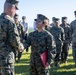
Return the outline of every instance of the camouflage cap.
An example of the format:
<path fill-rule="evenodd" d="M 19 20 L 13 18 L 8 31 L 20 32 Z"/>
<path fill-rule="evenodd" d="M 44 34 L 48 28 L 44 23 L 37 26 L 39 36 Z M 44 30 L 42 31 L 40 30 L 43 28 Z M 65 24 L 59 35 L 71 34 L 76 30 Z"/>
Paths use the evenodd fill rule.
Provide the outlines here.
<path fill-rule="evenodd" d="M 75 16 L 76 15 L 76 11 L 74 11 Z"/>
<path fill-rule="evenodd" d="M 62 19 L 67 19 L 67 17 L 62 17 Z"/>
<path fill-rule="evenodd" d="M 54 21 L 57 22 L 61 19 L 58 18 L 55 18 Z"/>
<path fill-rule="evenodd" d="M 26 16 L 22 16 L 22 19 L 26 19 Z"/>
<path fill-rule="evenodd" d="M 19 18 L 19 15 L 16 13 L 14 17 L 14 19 Z"/>
<path fill-rule="evenodd" d="M 35 19 L 35 21 L 39 20 L 40 21 L 44 21 L 45 19 L 49 19 L 47 17 L 41 14 L 37 14 L 37 19 Z"/>
<path fill-rule="evenodd" d="M 62 21 L 66 21 L 67 19 L 67 17 L 62 17 Z"/>
<path fill-rule="evenodd" d="M 52 17 L 53 22 L 55 19 L 55 17 Z"/>
<path fill-rule="evenodd" d="M 18 5 L 19 1 L 17 0 L 6 0 L 6 3 L 14 4 L 16 8 L 17 11 L 18 9 Z"/>

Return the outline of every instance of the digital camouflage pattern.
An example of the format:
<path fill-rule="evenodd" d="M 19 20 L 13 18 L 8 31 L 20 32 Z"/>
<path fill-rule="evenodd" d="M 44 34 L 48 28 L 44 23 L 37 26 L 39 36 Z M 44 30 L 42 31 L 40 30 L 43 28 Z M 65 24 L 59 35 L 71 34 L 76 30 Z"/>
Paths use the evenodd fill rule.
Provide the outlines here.
<path fill-rule="evenodd" d="M 23 28 L 20 22 L 17 23 L 16 25 L 18 30 L 18 33 L 19 33 L 20 39 L 23 44 L 23 39 L 24 39 L 24 33 L 23 33 Z M 16 54 L 15 54 L 18 58 L 19 61 L 22 55 L 22 52 L 20 52 L 18 51 L 18 53 L 15 52 Z M 15 58 L 17 58 L 15 57 Z M 18 54 L 18 55 L 17 54 Z"/>
<path fill-rule="evenodd" d="M 18 50 L 22 49 L 23 44 L 20 42 L 20 38 L 18 32 L 19 31 L 15 28 L 15 24 L 12 18 L 9 17 L 11 16 L 9 16 L 4 13 L 3 12 L 0 16 L 0 75 L 14 75 L 14 57 L 13 50 L 16 49 L 14 50 Z"/>
<path fill-rule="evenodd" d="M 53 44 L 52 55 L 53 59 L 54 58 L 56 53 L 56 46 L 54 38 L 53 39 Z M 43 28 L 51 33 L 51 27 L 49 26 L 45 26 L 45 28 Z"/>
<path fill-rule="evenodd" d="M 59 60 L 60 62 L 60 58 L 62 57 L 60 57 L 62 45 L 64 40 L 64 31 L 62 27 L 58 26 L 59 27 L 54 26 L 50 29 L 52 30 L 50 31 L 54 38 L 56 46 L 56 55 L 54 60 L 58 62 Z"/>
<path fill-rule="evenodd" d="M 28 46 L 31 46 L 31 50 L 30 63 L 30 75 L 50 75 L 48 74 L 49 72 L 48 73 L 49 70 L 48 69 L 46 70 L 45 69 L 42 63 L 40 57 L 40 53 L 41 55 L 44 51 L 45 53 L 45 50 L 48 50 L 48 62 L 50 65 L 52 57 L 51 53 L 52 49 L 52 36 L 48 31 L 44 30 L 42 32 L 38 32 L 37 30 L 35 31 L 30 33 L 26 42 L 25 45 L 26 49 Z M 46 43 L 47 41 L 47 45 Z M 48 71 L 46 72 L 44 71 Z"/>
<path fill-rule="evenodd" d="M 49 26 L 45 26 L 45 30 L 49 31 L 50 33 L 51 27 Z"/>
<path fill-rule="evenodd" d="M 17 23 L 19 24 L 16 24 L 18 31 L 21 41 L 22 41 L 24 37 L 23 28 L 20 22 Z"/>
<path fill-rule="evenodd" d="M 72 21 L 70 25 L 71 31 L 71 35 L 72 43 L 73 55 L 74 60 L 76 63 L 76 20 Z"/>
<path fill-rule="evenodd" d="M 68 24 L 64 25 L 63 22 L 60 26 L 64 29 L 65 38 L 64 36 L 65 39 L 62 47 L 61 57 L 61 61 L 64 61 L 64 63 L 67 59 L 69 47 L 69 45 L 71 41 L 71 33 L 70 26 Z"/>

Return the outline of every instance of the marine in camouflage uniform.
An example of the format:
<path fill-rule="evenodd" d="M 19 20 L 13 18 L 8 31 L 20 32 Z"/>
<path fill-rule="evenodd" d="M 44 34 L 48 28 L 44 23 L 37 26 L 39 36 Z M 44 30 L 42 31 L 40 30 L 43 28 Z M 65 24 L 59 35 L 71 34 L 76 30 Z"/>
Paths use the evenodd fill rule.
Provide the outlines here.
<path fill-rule="evenodd" d="M 50 26 L 53 27 L 55 22 L 55 17 L 52 17 L 52 24 L 51 22 Z"/>
<path fill-rule="evenodd" d="M 30 33 L 28 37 L 27 42 L 25 44 L 26 49 L 28 46 L 31 46 L 31 50 L 30 63 L 30 75 L 49 75 L 49 68 L 45 69 L 40 58 L 41 57 L 39 56 L 47 50 L 48 50 L 48 58 L 47 67 L 50 65 L 52 57 L 51 55 L 52 45 L 52 36 L 48 31 L 44 30 L 44 26 L 43 22 L 46 17 L 40 14 L 38 14 L 36 22 L 38 30 L 35 31 Z M 47 45 L 46 43 L 47 41 Z"/>
<path fill-rule="evenodd" d="M 50 32 L 51 27 L 50 27 L 49 23 L 49 19 L 47 17 L 44 21 L 44 25 L 45 25 L 44 29 Z"/>
<path fill-rule="evenodd" d="M 61 58 L 61 54 L 62 46 L 64 38 L 64 29 L 63 28 L 59 26 L 59 19 L 57 18 L 55 18 L 55 27 L 54 25 L 51 29 L 51 31 L 50 31 L 54 38 L 56 45 L 56 55 L 54 59 L 55 64 L 54 62 L 55 67 L 56 66 L 59 66 L 59 63 Z"/>
<path fill-rule="evenodd" d="M 51 33 L 51 27 L 49 23 L 49 19 L 47 17 L 44 21 L 44 25 L 45 25 L 44 29 Z M 55 57 L 56 49 L 56 47 L 54 39 L 53 40 L 53 48 L 52 53 L 53 59 Z"/>
<path fill-rule="evenodd" d="M 74 60 L 75 64 L 75 68 L 76 66 L 76 19 L 75 19 L 75 20 L 70 23 L 71 33 L 72 43 L 73 55 Z M 75 12 L 74 10 L 75 17 L 76 18 L 76 10 Z"/>
<path fill-rule="evenodd" d="M 64 30 L 65 38 L 62 48 L 61 56 L 61 60 L 62 64 L 64 62 L 66 62 L 67 65 L 67 59 L 69 47 L 69 45 L 71 41 L 71 34 L 70 27 L 67 22 L 67 17 L 62 17 L 62 24 L 60 25 Z"/>
<path fill-rule="evenodd" d="M 16 10 L 17 7 L 16 6 L 15 3 L 18 3 L 18 1 L 14 0 L 13 1 L 10 1 L 10 0 L 6 0 L 5 4 L 4 4 L 4 13 L 3 13 L 0 15 L 0 75 L 14 75 L 14 53 L 13 53 L 13 49 L 22 51 L 23 50 L 23 44 L 20 42 L 20 40 L 17 29 L 14 27 L 15 25 L 14 25 L 15 23 L 14 23 L 14 20 L 11 17 L 13 17 L 14 16 L 14 11 L 13 10 Z M 12 9 L 12 15 L 9 16 L 9 13 L 11 13 L 11 11 L 9 12 L 8 10 L 11 8 Z M 6 11 L 8 11 L 7 14 Z M 10 8 L 8 6 L 10 6 Z M 11 7 L 13 7 L 13 9 Z M 7 9 L 8 8 L 8 9 Z M 9 12 L 9 13 L 8 13 Z"/>
<path fill-rule="evenodd" d="M 18 20 L 19 19 L 19 15 L 17 14 L 15 14 L 14 18 L 16 26 L 17 26 L 18 31 L 20 38 L 21 42 L 23 43 L 24 36 L 23 29 L 23 28 L 21 24 Z M 18 58 L 17 62 L 20 62 L 20 59 L 22 55 L 22 52 L 18 51 L 17 52 L 14 50 L 15 57 L 15 61 L 17 56 Z"/>

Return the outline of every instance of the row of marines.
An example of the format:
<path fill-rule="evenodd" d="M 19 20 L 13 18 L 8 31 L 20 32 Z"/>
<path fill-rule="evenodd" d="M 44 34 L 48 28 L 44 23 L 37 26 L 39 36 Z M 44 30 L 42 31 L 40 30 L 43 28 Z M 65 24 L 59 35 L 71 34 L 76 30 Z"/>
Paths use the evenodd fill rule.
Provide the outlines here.
<path fill-rule="evenodd" d="M 49 23 L 49 19 L 45 16 L 41 14 L 38 14 L 37 17 L 37 19 L 35 19 L 38 30 L 35 31 L 30 33 L 28 37 L 27 41 L 24 42 L 28 44 L 25 45 L 25 48 L 29 47 L 31 44 L 31 50 L 33 50 L 31 53 L 31 64 L 30 62 L 31 66 L 30 71 L 31 75 L 35 73 L 36 71 L 36 69 L 37 67 L 37 72 L 38 70 L 42 73 L 40 70 L 43 68 L 40 68 L 39 70 L 39 66 L 36 65 L 39 65 L 42 63 L 37 64 L 39 63 L 36 61 L 40 61 L 40 58 L 36 58 L 46 50 L 50 51 L 48 55 L 49 55 L 49 59 L 48 62 L 50 64 L 52 58 L 53 52 L 54 47 L 56 47 L 55 55 L 56 54 L 54 57 L 54 66 L 60 66 L 60 63 L 64 63 L 65 61 L 67 64 L 67 60 L 69 47 L 71 43 L 71 41 L 74 42 L 76 42 L 72 40 L 72 32 L 70 31 L 74 30 L 71 28 L 73 27 L 71 22 L 70 26 L 67 22 L 67 17 L 62 17 L 62 24 L 60 24 L 59 19 L 60 18 L 54 18 L 54 22 L 50 27 Z M 45 37 L 48 35 L 42 33 L 44 33 L 44 31 L 48 32 L 47 34 L 50 32 L 51 34 L 51 42 L 49 37 Z M 43 28 L 43 30 L 41 30 L 41 26 L 40 28 L 38 22 L 39 24 L 42 20 L 44 25 Z M 73 48 L 73 50 L 74 60 L 75 58 L 75 54 L 74 50 L 75 51 Z M 49 69 L 47 73 L 46 71 L 47 75 L 49 73 Z M 76 66 L 76 61 L 75 63 L 75 68 Z M 32 56 L 35 55 L 34 57 Z M 74 13 L 76 13 L 75 11 Z M 38 31 L 39 29 L 39 33 Z M 74 48 L 76 47 L 72 47 Z M 38 51 L 37 49 L 38 47 Z M 36 67 L 35 69 L 35 65 Z"/>
<path fill-rule="evenodd" d="M 37 15 L 37 19 L 35 19 L 37 28 L 38 28 L 37 30 L 30 33 L 29 33 L 28 37 L 26 41 L 21 39 L 22 35 L 19 34 L 22 34 L 21 31 L 17 31 L 22 29 L 19 27 L 19 30 L 17 26 L 20 26 L 20 24 L 19 23 L 15 23 L 15 20 L 14 22 L 13 18 L 16 13 L 17 8 L 18 10 L 18 2 L 20 1 L 14 0 L 6 0 L 4 6 L 4 11 L 0 16 L 0 75 L 15 75 L 14 70 L 14 55 L 13 51 L 15 50 L 16 51 L 23 52 L 24 48 L 29 48 L 27 47 L 31 46 L 30 65 L 30 75 L 50 75 L 49 72 L 49 68 L 52 58 L 52 56 L 53 46 L 56 45 L 56 54 L 54 60 L 54 64 L 55 66 L 59 66 L 59 63 L 60 61 L 63 62 L 67 61 L 68 50 L 68 46 L 71 42 L 72 39 L 73 56 L 75 61 L 75 67 L 76 65 L 76 49 L 75 51 L 76 47 L 76 21 L 75 19 L 72 23 L 71 21 L 70 27 L 66 22 L 66 17 L 63 17 L 62 21 L 64 22 L 60 25 L 59 20 L 58 18 L 55 18 L 54 25 L 52 27 L 48 26 L 49 20 L 47 17 L 41 14 L 39 14 Z M 42 62 L 40 58 L 40 55 L 46 51 L 47 49 L 48 51 L 48 59 L 46 64 L 46 68 L 44 67 Z M 76 11 L 74 13 L 76 18 Z M 53 44 L 53 40 L 54 42 L 56 44 Z M 16 25 L 17 24 L 19 25 Z"/>

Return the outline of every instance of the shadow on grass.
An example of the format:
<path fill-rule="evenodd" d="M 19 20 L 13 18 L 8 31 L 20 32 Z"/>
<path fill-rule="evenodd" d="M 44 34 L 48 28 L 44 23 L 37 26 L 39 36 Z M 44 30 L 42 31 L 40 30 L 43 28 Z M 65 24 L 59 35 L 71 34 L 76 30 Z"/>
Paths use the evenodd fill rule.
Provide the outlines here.
<path fill-rule="evenodd" d="M 19 63 L 17 61 L 16 64 L 29 64 L 30 60 L 29 62 L 29 59 L 21 59 Z"/>
<path fill-rule="evenodd" d="M 68 59 L 68 61 L 67 66 L 65 63 L 61 64 L 61 67 L 54 67 L 52 66 L 50 70 L 50 75 L 76 75 L 76 69 L 74 65 L 73 59 Z"/>
<path fill-rule="evenodd" d="M 22 74 L 20 75 L 24 74 L 28 75 L 29 71 L 29 65 L 18 65 L 20 66 L 15 66 L 15 70 L 16 74 L 19 74 L 17 75 Z"/>
<path fill-rule="evenodd" d="M 21 54 L 24 55 L 29 55 L 31 53 L 29 52 L 25 53 L 27 52 Z"/>
<path fill-rule="evenodd" d="M 73 65 L 66 65 L 68 66 L 65 65 L 61 67 L 52 67 L 50 70 L 50 75 L 76 75 L 76 67 L 75 69 Z"/>
<path fill-rule="evenodd" d="M 14 63 L 16 64 L 15 67 L 15 73 L 18 75 L 29 75 L 29 59 L 21 59 L 19 63 Z"/>
<path fill-rule="evenodd" d="M 55 72 L 50 71 L 50 75 L 76 75 L 76 71 L 72 71 L 66 72 L 67 71 L 63 72 L 57 72 L 53 71 Z"/>
<path fill-rule="evenodd" d="M 66 70 L 72 69 L 76 69 L 74 66 L 75 65 L 68 64 L 70 65 L 65 65 L 59 68 L 62 69 L 68 69 Z"/>
<path fill-rule="evenodd" d="M 68 59 L 67 63 L 68 62 L 71 63 L 69 62 L 74 62 L 74 60 L 72 59 Z"/>
<path fill-rule="evenodd" d="M 28 64 L 29 63 L 29 59 L 21 59 L 21 63 L 25 63 Z"/>
<path fill-rule="evenodd" d="M 68 56 L 70 57 L 74 54 L 69 54 Z"/>

